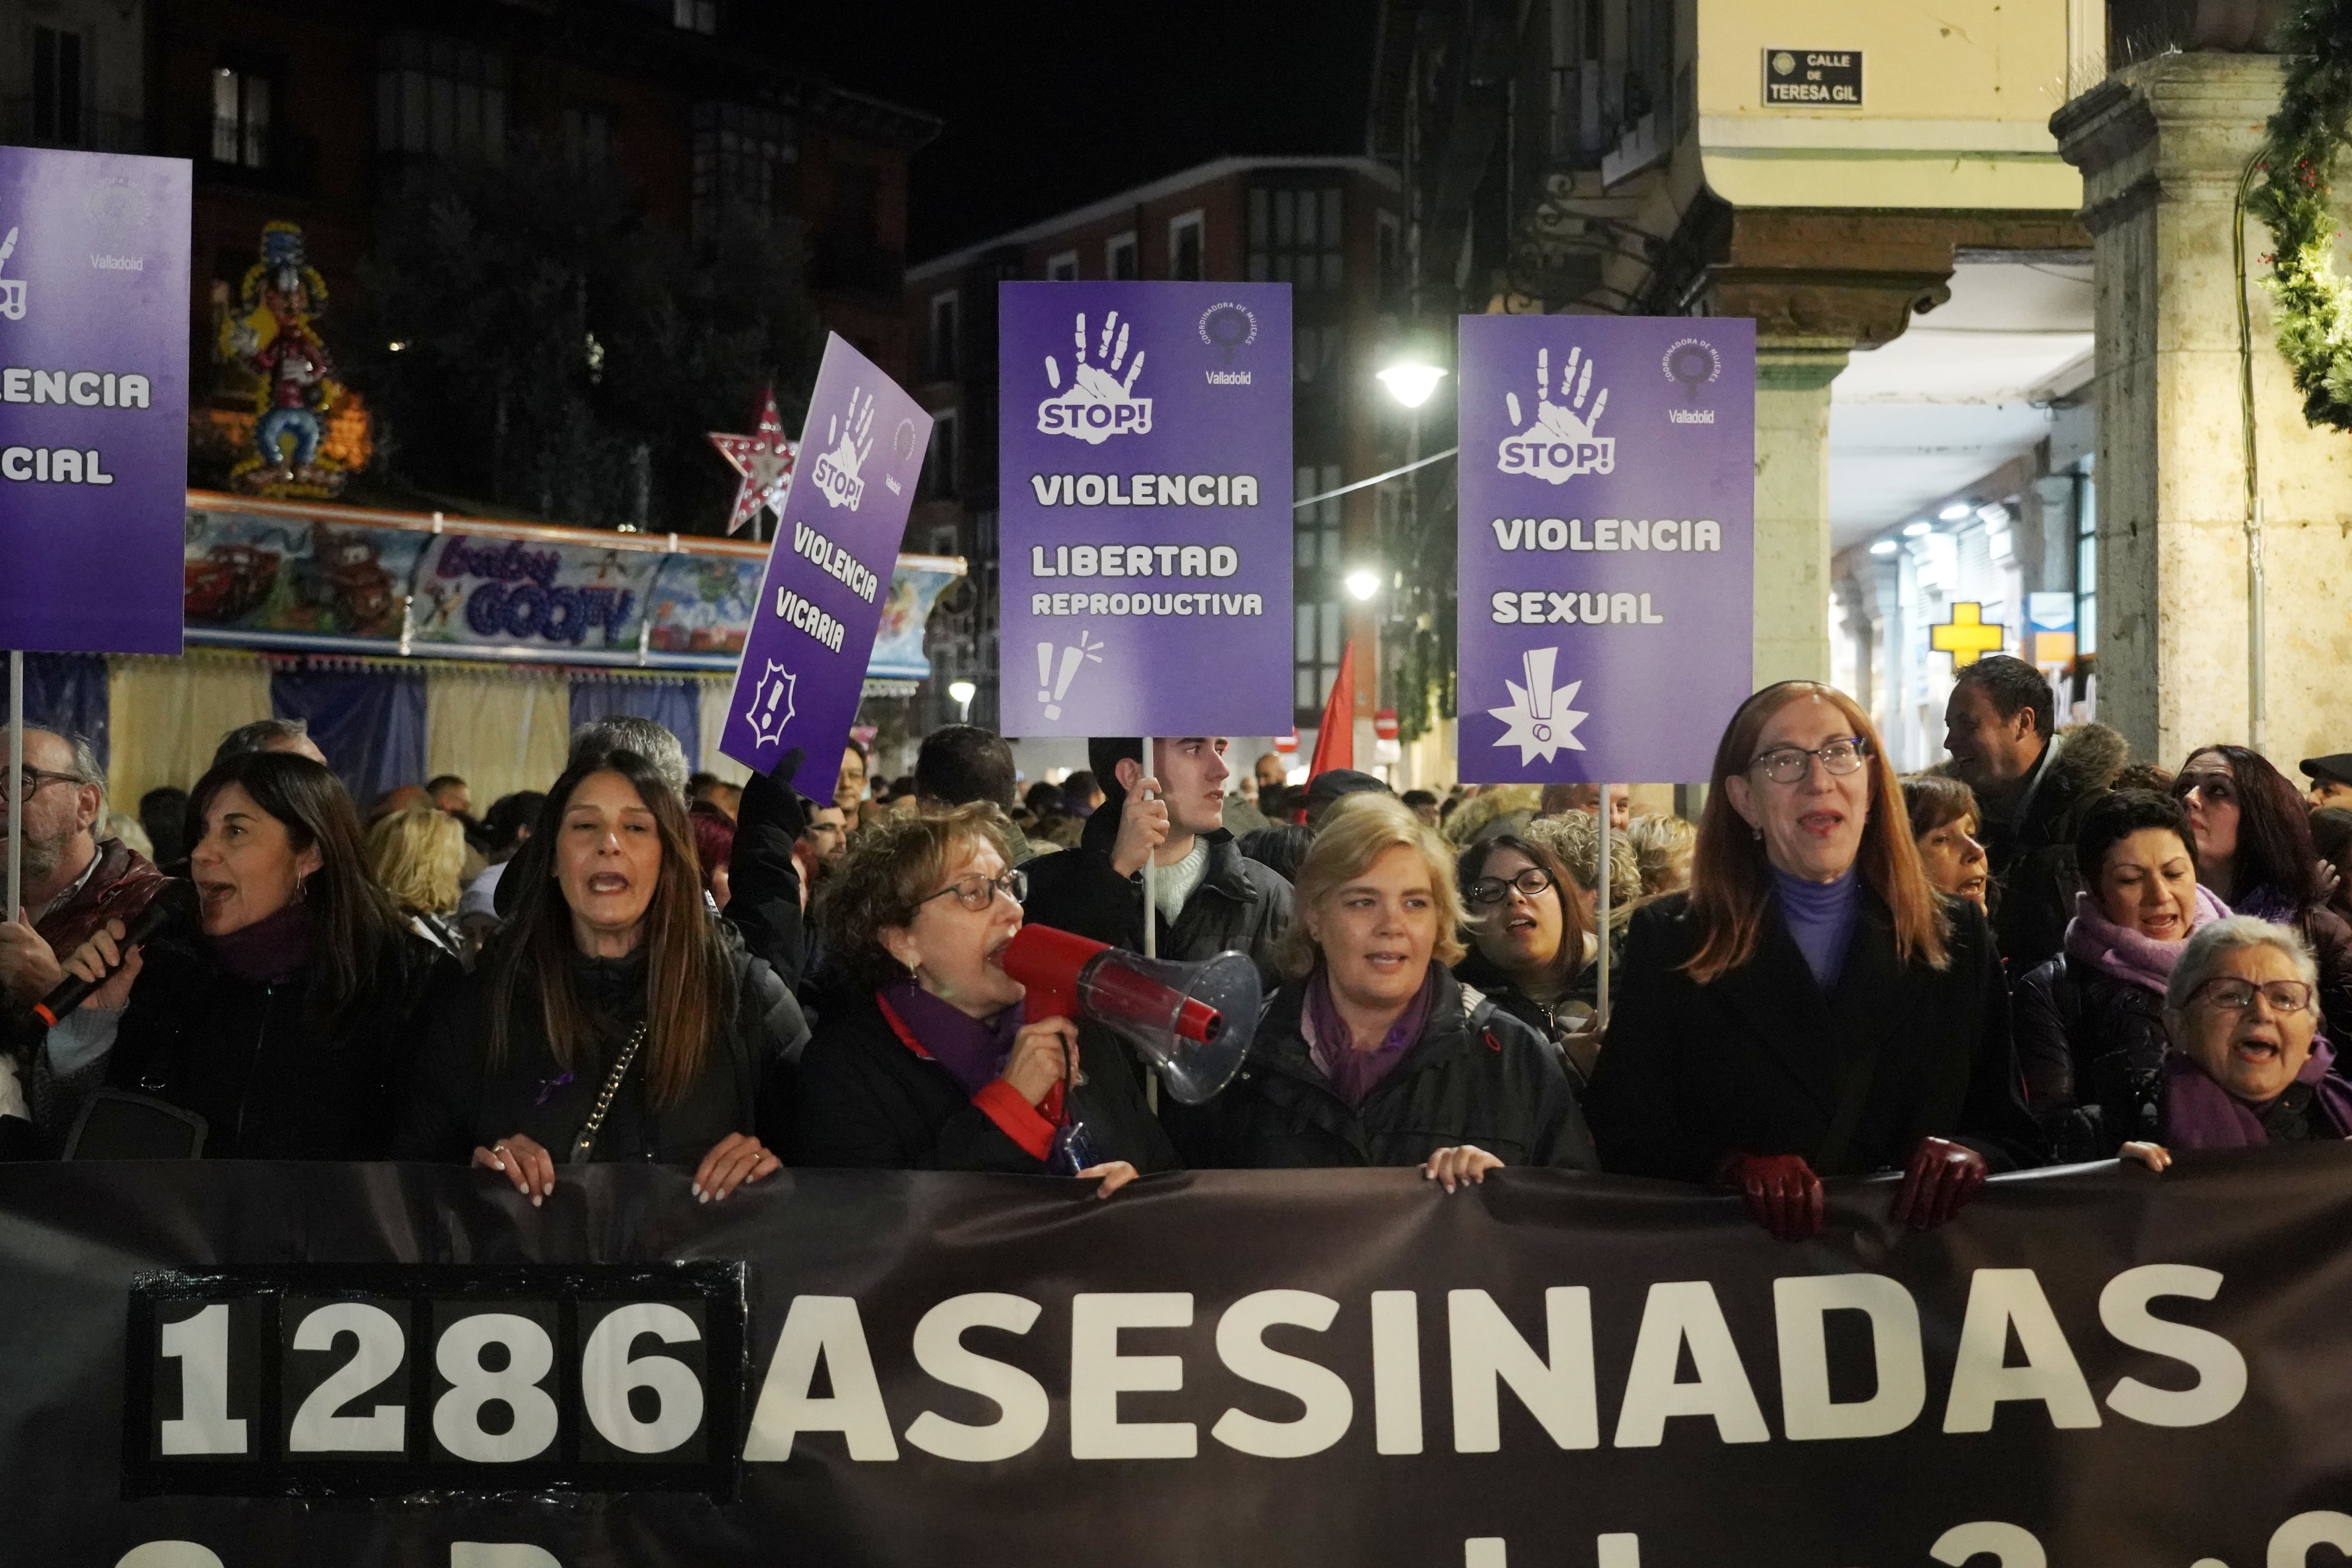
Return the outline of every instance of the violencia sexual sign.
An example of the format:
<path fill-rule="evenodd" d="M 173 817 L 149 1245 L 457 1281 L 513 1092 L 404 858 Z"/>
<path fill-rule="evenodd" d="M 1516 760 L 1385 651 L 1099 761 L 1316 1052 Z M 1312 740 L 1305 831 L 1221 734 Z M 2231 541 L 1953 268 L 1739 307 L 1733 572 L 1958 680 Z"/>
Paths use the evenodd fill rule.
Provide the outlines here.
<path fill-rule="evenodd" d="M 1460 764 L 1463 779 L 1492 783 L 1685 782 L 1707 778 L 1720 725 L 1752 689 L 1755 325 L 1748 319 L 1479 315 L 1460 319 L 1459 637 Z"/>
<path fill-rule="evenodd" d="M 191 165 L 184 160 L 0 146 L 0 647 L 21 650 L 179 653 L 182 647 L 183 557 L 185 507 Z"/>
<path fill-rule="evenodd" d="M 1168 281 L 1000 284 L 1002 725 L 1008 735 L 1055 736 L 1281 733 L 1291 729 L 1291 320 L 1288 285 Z"/>
<path fill-rule="evenodd" d="M 799 465 L 790 483 L 735 681 L 720 749 L 725 755 L 763 773 L 790 747 L 807 753 L 794 782 L 803 794 L 828 799 L 862 693 L 868 662 L 933 421 L 913 399 L 838 335 L 830 335 L 808 406 Z"/>

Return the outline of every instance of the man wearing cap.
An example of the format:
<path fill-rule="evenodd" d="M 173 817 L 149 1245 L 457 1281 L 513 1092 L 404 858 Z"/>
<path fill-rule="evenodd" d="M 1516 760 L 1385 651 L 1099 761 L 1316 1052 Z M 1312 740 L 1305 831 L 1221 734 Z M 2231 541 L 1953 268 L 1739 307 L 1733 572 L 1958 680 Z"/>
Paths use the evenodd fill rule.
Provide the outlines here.
<path fill-rule="evenodd" d="M 1242 856 L 1222 821 L 1225 784 L 1231 774 L 1223 737 L 1175 737 L 1154 740 L 1153 773 L 1143 773 L 1141 742 L 1129 737 L 1090 741 L 1089 761 L 1105 795 L 1075 850 L 1040 858 L 1025 866 L 1031 885 L 1024 913 L 1028 920 L 1140 952 L 1145 918 L 1155 921 L 1159 957 L 1196 962 L 1230 949 L 1248 953 L 1272 985 L 1278 978 L 1273 949 L 1291 921 L 1292 889 L 1286 879 Z M 1141 871 L 1148 858 L 1155 867 L 1155 909 L 1146 911 Z"/>
<path fill-rule="evenodd" d="M 2305 759 L 2300 763 L 2300 770 L 2312 781 L 2306 792 L 2309 804 L 2314 810 L 2333 806 L 2352 808 L 2352 752 Z"/>

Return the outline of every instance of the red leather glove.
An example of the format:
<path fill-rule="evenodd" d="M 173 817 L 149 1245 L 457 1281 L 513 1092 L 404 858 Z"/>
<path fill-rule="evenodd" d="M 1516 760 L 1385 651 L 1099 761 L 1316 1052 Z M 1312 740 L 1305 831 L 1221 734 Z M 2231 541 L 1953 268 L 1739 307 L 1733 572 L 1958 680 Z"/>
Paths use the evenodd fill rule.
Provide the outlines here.
<path fill-rule="evenodd" d="M 1725 1160 L 1717 1179 L 1741 1191 L 1748 1217 L 1779 1239 L 1790 1242 L 1808 1240 L 1819 1233 L 1823 1223 L 1824 1197 L 1822 1183 L 1801 1155 L 1731 1155 Z"/>
<path fill-rule="evenodd" d="M 1917 1231 L 1930 1230 L 1952 1218 L 1989 1179 L 1989 1166 L 1981 1154 L 1964 1145 L 1937 1137 L 1924 1137 L 1912 1154 L 1892 1211 L 1892 1217 Z"/>

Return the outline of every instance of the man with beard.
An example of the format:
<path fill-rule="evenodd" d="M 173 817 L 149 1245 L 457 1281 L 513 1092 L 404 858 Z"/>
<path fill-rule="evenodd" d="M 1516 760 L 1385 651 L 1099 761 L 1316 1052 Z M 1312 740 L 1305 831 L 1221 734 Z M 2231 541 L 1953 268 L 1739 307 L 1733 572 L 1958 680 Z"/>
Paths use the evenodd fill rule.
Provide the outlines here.
<path fill-rule="evenodd" d="M 117 838 L 97 839 L 96 829 L 105 817 L 104 774 L 87 740 L 49 730 L 27 727 L 25 732 L 24 772 L 12 787 L 0 788 L 0 836 L 5 833 L 6 813 L 22 805 L 24 828 L 23 907 L 0 930 L 0 994 L 20 1007 L 36 1003 L 64 978 L 60 962 L 110 919 L 130 923 L 150 902 L 164 879 L 148 860 Z"/>

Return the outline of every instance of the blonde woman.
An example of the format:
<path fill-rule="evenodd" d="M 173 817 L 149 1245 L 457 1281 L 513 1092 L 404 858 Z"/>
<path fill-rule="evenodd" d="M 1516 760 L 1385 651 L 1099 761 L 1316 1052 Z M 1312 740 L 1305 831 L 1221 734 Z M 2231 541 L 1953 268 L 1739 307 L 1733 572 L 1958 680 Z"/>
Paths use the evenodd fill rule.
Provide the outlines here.
<path fill-rule="evenodd" d="M 470 946 L 460 933 L 456 918 L 466 850 L 463 830 L 457 818 L 436 808 L 420 807 L 392 813 L 379 819 L 368 831 L 366 846 L 373 880 L 389 896 L 410 929 L 448 955 L 470 963 Z"/>
<path fill-rule="evenodd" d="M 1207 1106 L 1170 1120 L 1194 1164 L 1238 1168 L 1417 1165 L 1449 1191 L 1506 1163 L 1595 1169 L 1591 1142 L 1556 1052 L 1529 1027 L 1449 973 L 1465 953 L 1454 860 L 1445 844 L 1393 795 L 1364 792 L 1337 805 L 1319 829 L 1296 880 L 1296 918 L 1277 955 L 1288 978 L 1268 1003 L 1240 1078 Z"/>
<path fill-rule="evenodd" d="M 1644 815 L 1633 817 L 1626 835 L 1636 863 L 1644 896 L 1653 897 L 1685 890 L 1690 887 L 1697 833 L 1695 824 L 1672 815 Z"/>

